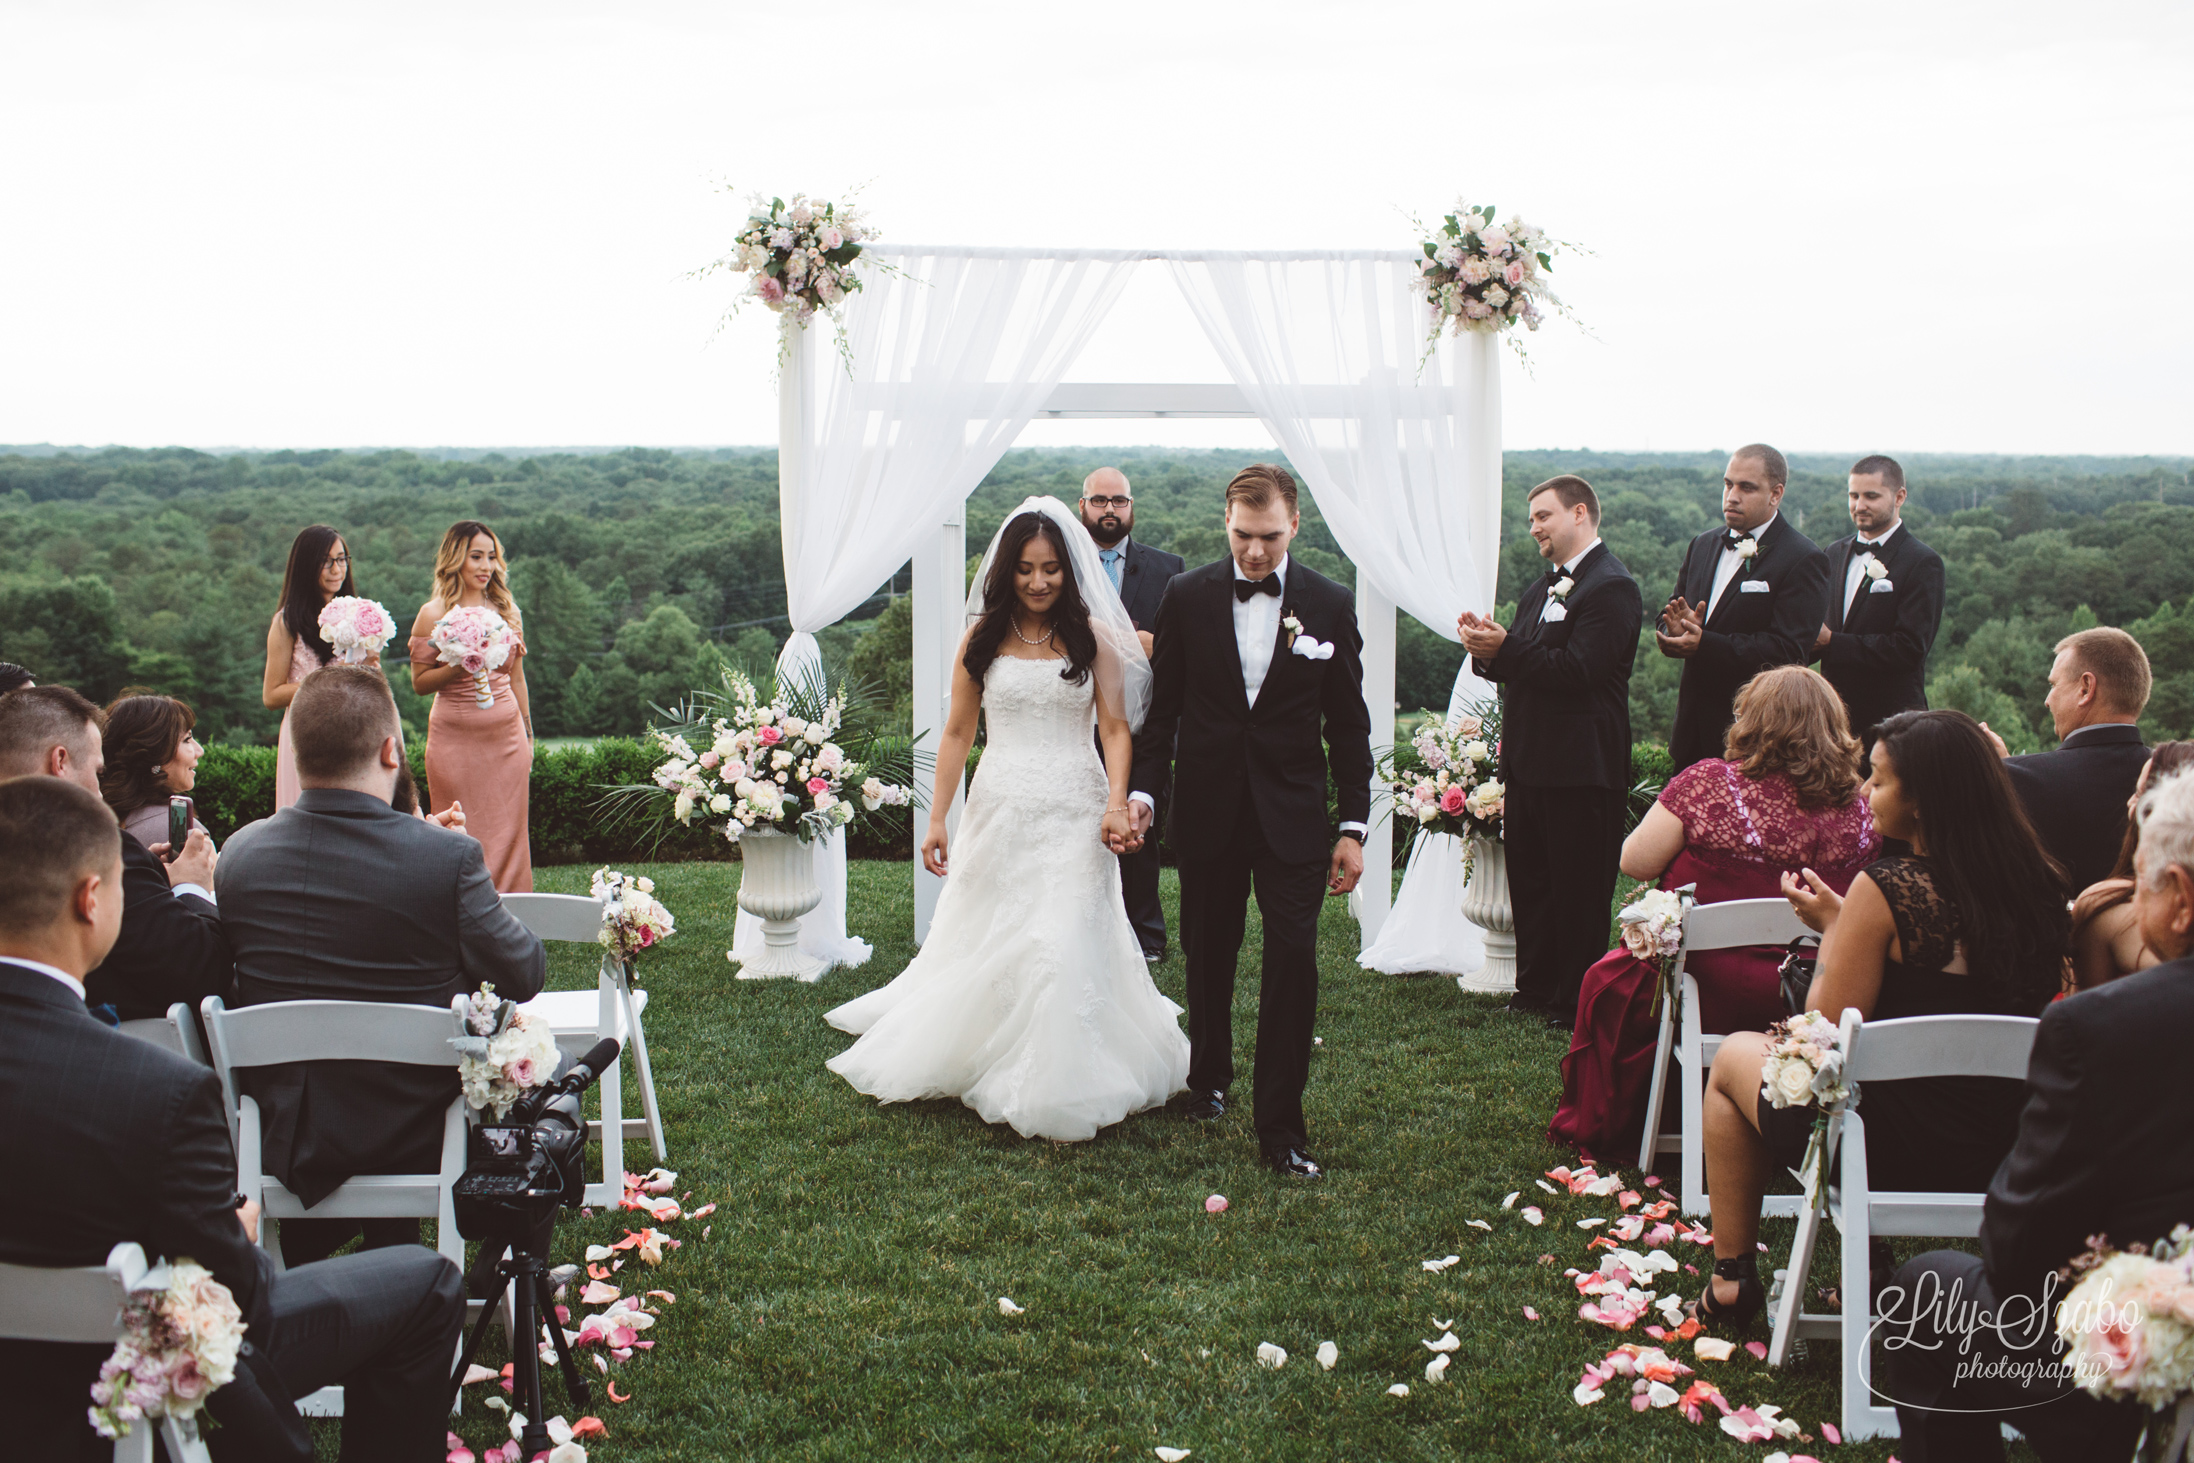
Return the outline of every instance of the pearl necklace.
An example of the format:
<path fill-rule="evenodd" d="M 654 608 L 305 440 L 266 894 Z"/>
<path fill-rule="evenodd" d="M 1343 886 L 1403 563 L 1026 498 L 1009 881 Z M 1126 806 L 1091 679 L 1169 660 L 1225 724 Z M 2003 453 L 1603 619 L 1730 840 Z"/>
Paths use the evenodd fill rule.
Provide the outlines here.
<path fill-rule="evenodd" d="M 1009 622 L 1016 636 L 1022 643 L 1033 646 L 1047 645 L 1052 640 L 1056 626 L 1048 627 L 1041 637 L 1032 639 L 1021 632 L 1017 616 L 1009 616 Z"/>

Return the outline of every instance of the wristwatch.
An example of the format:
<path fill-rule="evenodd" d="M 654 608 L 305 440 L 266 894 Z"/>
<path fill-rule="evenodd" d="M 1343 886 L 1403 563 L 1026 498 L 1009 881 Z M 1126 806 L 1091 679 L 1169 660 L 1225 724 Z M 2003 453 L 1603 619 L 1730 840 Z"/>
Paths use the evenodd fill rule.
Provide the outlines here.
<path fill-rule="evenodd" d="M 1360 829 L 1341 829 L 1338 836 L 1355 839 L 1362 846 L 1365 842 L 1365 835 Z"/>

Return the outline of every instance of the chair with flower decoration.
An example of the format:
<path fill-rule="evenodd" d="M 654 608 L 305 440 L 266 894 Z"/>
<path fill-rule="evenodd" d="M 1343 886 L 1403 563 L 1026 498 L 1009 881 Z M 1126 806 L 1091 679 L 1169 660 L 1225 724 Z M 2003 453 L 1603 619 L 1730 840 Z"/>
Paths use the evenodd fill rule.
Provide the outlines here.
<path fill-rule="evenodd" d="M 629 965 L 603 949 L 595 991 L 545 991 L 521 1007 L 547 1021 L 562 1050 L 576 1058 L 597 1040 L 616 1038 L 632 1056 L 644 1118 L 623 1119 L 622 1054 L 599 1076 L 600 1121 L 589 1123 L 590 1136 L 599 1137 L 603 1160 L 603 1181 L 587 1185 L 586 1203 L 613 1206 L 623 1198 L 624 1142 L 646 1138 L 659 1164 L 668 1157 L 642 1022 L 649 992 L 632 985 Z M 599 946 L 603 909 L 594 899 L 571 895 L 514 893 L 501 896 L 504 907 L 541 940 Z"/>
<path fill-rule="evenodd" d="M 1803 1202 L 1787 1268 L 1776 1275 L 1769 1366 L 1782 1367 L 1794 1341 L 1805 1336 L 1840 1339 L 1843 1383 L 1842 1428 L 1845 1440 L 1897 1434 L 1895 1409 L 1874 1404 L 1870 1375 L 1873 1325 L 1869 1244 L 1874 1236 L 1977 1238 L 1985 1194 L 1959 1191 L 1872 1191 L 1867 1176 L 1863 1084 L 1933 1077 L 2025 1078 L 2039 1020 L 2007 1015 L 1931 1015 L 1866 1023 L 1855 1009 L 1844 1010 L 1838 1041 L 1844 1055 L 1843 1082 L 1860 1097 L 1858 1106 L 1835 1105 L 1828 1114 L 1820 1179 L 1825 1184 L 1832 1161 L 1838 1178 L 1818 1207 Z M 1823 1213 L 1841 1233 L 1842 1313 L 1809 1314 L 1801 1308 Z M 1844 1324 L 1856 1316 L 1864 1325 Z"/>
<path fill-rule="evenodd" d="M 102 1267 L 37 1267 L 0 1263 L 0 1338 L 55 1344 L 108 1344 L 120 1338 L 119 1316 L 129 1292 L 139 1284 L 150 1268 L 141 1247 L 132 1241 L 114 1245 Z M 159 1431 L 170 1463 L 210 1463 L 210 1455 L 193 1421 L 164 1418 L 155 1426 L 135 1426 L 114 1443 L 114 1463 L 153 1463 L 155 1430 Z"/>
<path fill-rule="evenodd" d="M 1757 946 L 1781 946 L 1811 933 L 1784 899 L 1770 898 L 1693 905 L 1687 913 L 1673 976 L 1678 1001 L 1663 1001 L 1638 1167 L 1650 1171 L 1661 1152 L 1679 1152 L 1680 1177 L 1678 1196 L 1682 1215 L 1699 1216 L 1709 1213 L 1703 1166 L 1703 1118 L 1705 1083 L 1724 1036 L 1702 1031 L 1698 984 L 1687 968 L 1689 957 L 1698 952 Z M 1683 1067 L 1682 1122 L 1680 1133 L 1664 1135 L 1659 1131 L 1671 1058 Z M 1797 1213 L 1801 1200 L 1795 1195 L 1769 1195 L 1763 1201 L 1763 1214 L 1787 1216 Z"/>

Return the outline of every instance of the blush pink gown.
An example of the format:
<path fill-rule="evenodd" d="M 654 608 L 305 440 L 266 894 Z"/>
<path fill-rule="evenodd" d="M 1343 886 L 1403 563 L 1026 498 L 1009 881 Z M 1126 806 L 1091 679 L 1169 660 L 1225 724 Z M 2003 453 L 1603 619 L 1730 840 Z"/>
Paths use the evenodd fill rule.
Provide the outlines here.
<path fill-rule="evenodd" d="M 491 878 L 498 893 L 533 891 L 528 814 L 532 749 L 508 675 L 498 670 L 488 676 L 494 704 L 485 708 L 478 705 L 473 681 L 468 676 L 434 694 L 425 753 L 429 812 L 439 813 L 457 801 L 464 807 L 465 829 L 481 843 Z M 429 639 L 412 636 L 409 645 L 415 668 L 432 669 L 441 663 Z"/>
<path fill-rule="evenodd" d="M 275 807 L 277 812 L 296 802 L 301 790 L 290 729 L 290 710 L 285 706 L 278 735 L 277 780 Z M 291 662 L 285 684 L 296 684 L 324 664 L 303 638 L 295 638 L 293 642 Z M 280 622 L 279 611 L 274 619 Z"/>

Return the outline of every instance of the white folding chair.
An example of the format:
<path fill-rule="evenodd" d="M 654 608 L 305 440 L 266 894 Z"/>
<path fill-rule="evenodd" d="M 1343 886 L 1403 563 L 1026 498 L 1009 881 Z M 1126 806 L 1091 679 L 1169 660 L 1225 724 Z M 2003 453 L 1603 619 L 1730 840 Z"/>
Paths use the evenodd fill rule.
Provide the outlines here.
<path fill-rule="evenodd" d="M 1831 1110 L 1826 1138 L 1830 1154 L 1838 1151 L 1837 1178 L 1824 1208 L 1842 1236 L 1842 1314 L 1812 1314 L 1801 1309 L 1822 1213 L 1804 1205 L 1786 1270 L 1780 1278 L 1768 1364 L 1783 1366 L 1793 1341 L 1801 1337 L 1840 1337 L 1843 1381 L 1842 1428 L 1846 1440 L 1897 1433 L 1895 1409 L 1875 1405 L 1870 1380 L 1873 1325 L 1869 1245 L 1873 1236 L 1977 1237 L 1985 1194 L 1947 1191 L 1871 1191 L 1867 1176 L 1863 1089 L 1865 1083 L 1934 1077 L 1967 1076 L 2025 1079 L 2038 1020 L 2005 1015 L 1938 1015 L 1865 1023 L 1854 1008 L 1845 1010 L 1840 1027 L 1846 1084 L 1860 1084 L 1860 1107 Z"/>
<path fill-rule="evenodd" d="M 668 1158 L 642 1022 L 648 991 L 631 986 L 628 966 L 603 949 L 596 992 L 550 990 L 523 1004 L 522 1009 L 546 1019 L 562 1050 L 577 1058 L 597 1040 L 614 1037 L 624 1043 L 624 1053 L 598 1079 L 602 1119 L 589 1125 L 590 1135 L 600 1139 L 604 1180 L 587 1186 L 587 1203 L 614 1206 L 623 1198 L 624 1141 L 646 1138 L 659 1164 Z M 597 945 L 603 913 L 594 899 L 568 895 L 515 893 L 502 896 L 503 906 L 541 940 Z M 626 1053 L 632 1057 L 644 1118 L 627 1121 L 623 1116 L 622 1072 Z"/>
<path fill-rule="evenodd" d="M 238 1191 L 261 1205 L 261 1243 L 280 1266 L 279 1222 L 291 1218 L 434 1218 L 437 1224 L 437 1250 L 461 1269 L 465 1264 L 464 1241 L 454 1222 L 451 1189 L 466 1164 L 466 1109 L 460 1096 L 445 1111 L 440 1169 L 433 1173 L 355 1176 L 309 1209 L 275 1177 L 262 1171 L 260 1113 L 255 1099 L 239 1090 L 236 1074 L 243 1069 L 292 1062 L 359 1060 L 454 1068 L 459 1057 L 450 1040 L 464 1029 L 453 1007 L 324 1000 L 284 1002 L 228 1010 L 218 996 L 208 996 L 202 1007 L 214 1065 L 236 1119 Z M 307 1415 L 340 1416 L 340 1388 L 326 1388 L 297 1403 Z"/>
<path fill-rule="evenodd" d="M 1702 1031 L 1698 985 L 1688 969 L 1689 956 L 1697 952 L 1756 946 L 1783 946 L 1793 939 L 1813 933 L 1782 898 L 1732 901 L 1693 905 L 1685 917 L 1683 943 L 1676 957 L 1675 980 L 1679 1001 L 1664 1002 L 1639 1157 L 1640 1171 L 1649 1170 L 1660 1153 L 1674 1149 L 1680 1153 L 1679 1211 L 1686 1216 L 1705 1215 L 1709 1209 L 1703 1166 L 1703 1114 L 1705 1083 L 1724 1036 Z M 1680 1134 L 1663 1136 L 1659 1131 L 1670 1058 L 1683 1066 L 1682 1125 Z M 1797 1212 L 1798 1198 L 1776 1194 L 1763 1200 L 1763 1214 L 1788 1216 Z"/>
<path fill-rule="evenodd" d="M 187 1004 L 178 1002 L 172 1004 L 163 1018 L 144 1018 L 122 1021 L 118 1027 L 124 1034 L 148 1041 L 184 1056 L 200 1065 L 212 1065 Z"/>
<path fill-rule="evenodd" d="M 120 1313 L 127 1293 L 141 1282 L 149 1268 L 140 1245 L 126 1241 L 111 1248 L 105 1266 L 62 1268 L 31 1267 L 0 1263 L 0 1338 L 63 1344 L 110 1344 L 120 1337 Z M 171 1463 L 209 1463 L 209 1454 L 194 1422 L 162 1418 L 158 1425 Z M 153 1463 L 153 1427 L 133 1427 L 113 1447 L 115 1463 Z M 88 1408 L 89 1392 L 75 1401 Z"/>

